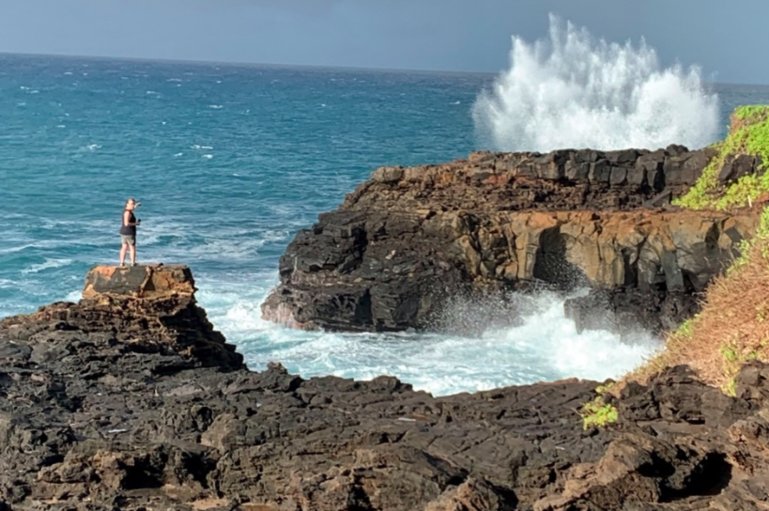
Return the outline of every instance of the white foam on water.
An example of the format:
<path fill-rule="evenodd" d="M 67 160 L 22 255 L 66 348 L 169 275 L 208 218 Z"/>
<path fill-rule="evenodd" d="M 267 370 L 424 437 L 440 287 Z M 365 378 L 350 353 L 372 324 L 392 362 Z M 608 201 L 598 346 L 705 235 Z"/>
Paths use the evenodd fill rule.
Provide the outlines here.
<path fill-rule="evenodd" d="M 617 334 L 606 330 L 586 330 L 578 333 L 575 322 L 566 317 L 564 313 L 564 299 L 551 294 L 543 294 L 538 297 L 535 311 L 526 317 L 521 325 L 499 332 L 500 336 L 511 342 L 515 342 L 526 351 L 531 351 L 539 354 L 543 363 L 562 378 L 572 376 L 601 380 L 608 378 L 615 378 L 635 368 L 638 363 L 655 352 L 661 345 L 660 341 L 647 332 L 639 331 L 624 338 Z"/>
<path fill-rule="evenodd" d="M 16 253 L 17 252 L 21 252 L 30 248 L 33 248 L 37 245 L 34 243 L 26 243 L 22 245 L 12 246 L 8 246 L 0 248 L 0 255 Z"/>
<path fill-rule="evenodd" d="M 25 275 L 43 272 L 44 271 L 50 269 L 60 268 L 69 265 L 73 263 L 73 259 L 63 258 L 59 259 L 55 258 L 45 258 L 44 262 L 32 265 L 28 267 L 21 270 L 21 273 Z"/>
<path fill-rule="evenodd" d="M 108 229 L 114 227 L 114 222 L 110 220 L 104 219 L 76 220 L 61 218 L 39 217 L 36 220 L 43 228 L 56 230 L 61 228 L 74 229 L 85 227 L 95 230 Z M 48 240 L 37 240 L 36 245 L 41 247 L 50 246 Z"/>
<path fill-rule="evenodd" d="M 0 255 L 10 254 L 22 252 L 34 249 L 44 249 L 57 250 L 72 242 L 59 240 L 52 240 L 36 240 L 32 242 L 25 242 L 26 240 L 22 241 L 22 244 L 18 245 L 11 245 L 6 247 L 0 248 Z"/>
<path fill-rule="evenodd" d="M 509 69 L 499 75 L 491 88 L 480 93 L 473 107 L 473 117 L 478 136 L 483 144 L 499 150 L 523 150 L 546 151 L 561 148 L 621 149 L 631 147 L 656 149 L 673 143 L 696 147 L 706 146 L 717 138 L 719 118 L 718 96 L 706 91 L 699 68 L 684 68 L 679 65 L 663 68 L 654 49 L 641 40 L 638 45 L 609 42 L 594 37 L 584 28 L 580 28 L 551 15 L 548 39 L 529 43 L 513 35 Z"/>
<path fill-rule="evenodd" d="M 75 290 L 77 291 L 72 291 L 68 293 L 65 297 L 65 301 L 74 302 L 78 302 L 82 297 L 82 292 L 79 290 Z"/>
<path fill-rule="evenodd" d="M 202 243 L 190 245 L 187 240 L 182 239 L 170 240 L 166 239 L 161 241 L 159 235 L 148 234 L 144 239 L 143 244 L 147 246 L 149 257 L 161 256 L 164 260 L 179 261 L 196 261 L 237 262 L 250 263 L 258 254 L 266 241 L 262 239 L 252 239 L 246 238 L 235 240 L 205 239 Z"/>
<path fill-rule="evenodd" d="M 218 110 L 223 108 L 223 105 L 219 104 L 210 104 L 207 106 L 211 109 L 213 109 Z"/>
<path fill-rule="evenodd" d="M 478 310 L 479 323 L 498 325 L 475 333 L 366 333 L 358 334 L 293 330 L 262 320 L 260 306 L 276 275 L 254 277 L 259 284 L 250 290 L 242 285 L 221 289 L 201 297 L 212 321 L 244 355 L 251 370 L 261 370 L 270 362 L 280 362 L 291 371 L 306 377 L 327 375 L 366 380 L 385 374 L 395 376 L 418 389 L 441 395 L 484 390 L 506 386 L 575 377 L 602 380 L 621 376 L 655 353 L 662 343 L 649 334 L 641 333 L 624 337 L 605 330 L 577 332 L 574 322 L 564 316 L 565 297 L 546 292 L 526 299 L 518 309 L 525 316 L 502 327 L 499 321 L 489 321 L 488 310 Z M 462 314 L 469 315 L 473 305 L 465 304 Z M 457 323 L 467 326 L 467 318 L 460 318 Z M 488 304 L 478 304 L 480 309 Z"/>
<path fill-rule="evenodd" d="M 141 260 L 182 261 L 190 265 L 196 273 L 201 264 L 210 263 L 220 264 L 237 263 L 244 266 L 244 271 L 253 267 L 255 259 L 263 255 L 265 245 L 288 241 L 292 231 L 281 228 L 274 229 L 262 227 L 245 222 L 234 225 L 208 224 L 206 220 L 198 221 L 196 230 L 190 229 L 191 222 L 185 218 L 151 217 L 146 222 L 142 222 L 140 238 Z M 213 282 L 216 290 L 225 289 L 229 283 Z M 246 298 L 251 296 L 252 286 L 244 291 Z M 206 236 L 201 236 L 199 232 L 207 232 Z"/>

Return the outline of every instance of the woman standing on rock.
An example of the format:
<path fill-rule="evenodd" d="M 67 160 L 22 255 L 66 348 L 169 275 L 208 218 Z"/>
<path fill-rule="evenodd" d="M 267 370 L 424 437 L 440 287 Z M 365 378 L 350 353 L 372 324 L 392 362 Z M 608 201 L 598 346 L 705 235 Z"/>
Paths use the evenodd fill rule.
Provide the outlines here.
<path fill-rule="evenodd" d="M 129 198 L 125 205 L 122 217 L 120 232 L 122 243 L 120 251 L 120 266 L 124 266 L 126 251 L 130 251 L 130 258 L 131 266 L 135 266 L 136 262 L 136 226 L 140 224 L 141 220 L 136 218 L 134 214 L 134 209 L 141 204 L 133 198 Z"/>

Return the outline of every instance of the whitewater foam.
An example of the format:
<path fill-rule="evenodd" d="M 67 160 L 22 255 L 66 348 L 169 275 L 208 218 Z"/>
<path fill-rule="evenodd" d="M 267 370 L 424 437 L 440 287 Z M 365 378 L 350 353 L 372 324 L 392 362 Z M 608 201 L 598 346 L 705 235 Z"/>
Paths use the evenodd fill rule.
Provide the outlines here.
<path fill-rule="evenodd" d="M 66 295 L 65 300 L 65 301 L 74 302 L 78 302 L 82 297 L 82 293 L 80 290 L 76 290 L 71 292 Z"/>
<path fill-rule="evenodd" d="M 663 69 L 655 51 L 642 40 L 636 47 L 630 41 L 620 44 L 595 38 L 584 28 L 580 28 L 551 15 L 549 39 L 529 44 L 518 36 L 513 37 L 509 69 L 498 76 L 492 87 L 480 93 L 473 107 L 473 117 L 477 135 L 483 144 L 499 150 L 524 150 L 547 151 L 559 148 L 590 148 L 608 150 L 632 147 L 653 149 L 675 143 L 695 147 L 705 146 L 717 138 L 719 113 L 718 97 L 705 89 L 698 67 L 685 68 L 677 65 Z"/>
<path fill-rule="evenodd" d="M 290 330 L 260 319 L 259 305 L 269 286 L 260 286 L 259 297 L 251 293 L 251 300 L 244 300 L 244 290 L 235 288 L 206 304 L 212 320 L 244 354 L 250 368 L 260 370 L 270 362 L 280 362 L 291 371 L 307 377 L 331 374 L 340 377 L 367 380 L 383 374 L 393 375 L 419 389 L 442 395 L 571 377 L 601 380 L 618 377 L 635 367 L 659 348 L 661 342 L 643 331 L 626 337 L 604 330 L 578 332 L 573 321 L 565 317 L 563 305 L 566 297 L 551 293 L 531 295 L 522 300 L 526 307 L 517 306 L 517 311 L 526 314 L 511 324 L 492 327 L 476 333 L 367 333 L 357 334 Z M 487 304 L 479 304 L 476 311 L 484 321 L 488 318 Z M 463 314 L 471 314 L 467 306 Z"/>

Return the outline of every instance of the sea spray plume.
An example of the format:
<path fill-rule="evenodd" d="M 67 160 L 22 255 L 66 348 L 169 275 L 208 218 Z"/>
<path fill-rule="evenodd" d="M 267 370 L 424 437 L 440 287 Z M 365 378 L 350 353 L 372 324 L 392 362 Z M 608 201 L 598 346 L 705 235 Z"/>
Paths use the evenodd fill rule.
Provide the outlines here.
<path fill-rule="evenodd" d="M 661 70 L 656 52 L 642 40 L 636 48 L 630 41 L 620 45 L 595 38 L 584 28 L 579 28 L 551 14 L 549 39 L 529 44 L 519 37 L 513 36 L 510 68 L 498 77 L 491 88 L 480 93 L 473 107 L 473 116 L 477 134 L 482 144 L 498 150 L 523 150 L 546 151 L 559 148 L 590 148 L 607 150 L 632 147 L 653 149 L 675 143 L 700 148 L 716 139 L 718 131 L 718 96 L 705 90 L 698 67 L 684 69 L 678 65 Z"/>

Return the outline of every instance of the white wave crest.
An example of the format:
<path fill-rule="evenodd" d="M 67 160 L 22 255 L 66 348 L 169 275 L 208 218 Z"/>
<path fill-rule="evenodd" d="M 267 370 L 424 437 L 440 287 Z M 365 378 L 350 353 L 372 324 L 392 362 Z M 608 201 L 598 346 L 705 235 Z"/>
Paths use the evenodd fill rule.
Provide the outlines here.
<path fill-rule="evenodd" d="M 69 265 L 73 263 L 72 259 L 65 259 L 45 258 L 44 262 L 36 264 L 33 264 L 28 267 L 21 270 L 21 273 L 24 275 L 37 273 L 42 272 L 49 269 L 54 269 L 62 267 Z"/>
<path fill-rule="evenodd" d="M 510 68 L 498 76 L 491 88 L 480 93 L 473 107 L 473 117 L 478 137 L 483 144 L 499 150 L 523 150 L 546 151 L 558 148 L 591 148 L 608 150 L 632 147 L 653 149 L 675 143 L 695 147 L 707 145 L 717 138 L 719 113 L 718 97 L 705 89 L 698 67 L 683 68 L 679 65 L 662 69 L 655 51 L 642 40 L 636 47 L 630 41 L 620 44 L 595 38 L 584 28 L 580 28 L 551 15 L 549 38 L 531 44 L 513 35 Z"/>

